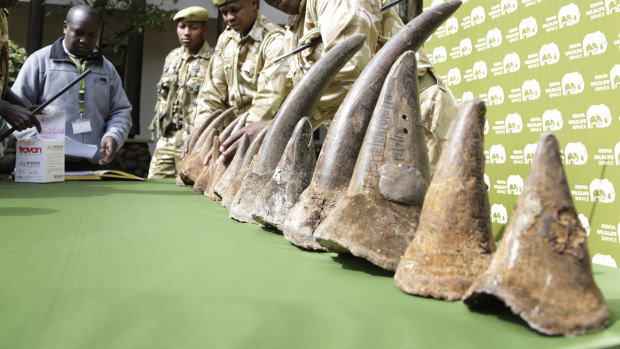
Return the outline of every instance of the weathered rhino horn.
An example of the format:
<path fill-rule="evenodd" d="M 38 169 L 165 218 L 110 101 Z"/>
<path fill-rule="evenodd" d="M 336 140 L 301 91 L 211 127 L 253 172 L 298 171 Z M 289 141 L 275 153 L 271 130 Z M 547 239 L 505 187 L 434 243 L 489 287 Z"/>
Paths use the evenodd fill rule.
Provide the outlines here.
<path fill-rule="evenodd" d="M 268 130 L 268 127 L 262 130 L 250 144 L 243 158 L 242 164 L 232 180 L 230 186 L 224 191 L 222 201 L 222 206 L 229 208 L 241 186 L 243 180 L 249 171 L 253 160 L 259 149 L 263 141 Z"/>
<path fill-rule="evenodd" d="M 209 124 L 205 132 L 210 132 L 208 131 L 214 130 L 219 131 L 219 130 L 226 122 L 230 117 L 235 108 L 231 107 L 222 113 Z M 215 132 L 218 133 L 220 132 Z"/>
<path fill-rule="evenodd" d="M 609 324 L 609 315 L 602 295 L 593 278 L 586 241 L 586 234 L 578 218 L 570 193 L 561 160 L 557 141 L 552 134 L 543 134 L 540 138 L 530 171 L 497 251 L 489 267 L 472 285 L 466 294 L 465 303 L 472 307 L 480 306 L 486 302 L 499 299 L 534 329 L 544 334 L 572 336 L 601 330 Z"/>
<path fill-rule="evenodd" d="M 204 166 L 204 160 L 203 162 L 203 167 L 201 171 L 196 178 L 193 189 L 198 192 L 207 192 L 211 181 L 215 166 L 214 162 L 212 162 L 206 166 Z M 219 151 L 220 143 L 220 139 L 216 134 L 212 140 L 211 151 L 214 155 L 219 157 L 220 153 Z"/>
<path fill-rule="evenodd" d="M 216 184 L 214 190 L 215 194 L 223 200 L 225 198 L 226 190 L 230 185 L 233 179 L 236 175 L 240 169 L 246 152 L 250 144 L 248 135 L 245 133 L 242 137 L 237 150 L 231 162 L 224 173 L 221 178 Z"/>
<path fill-rule="evenodd" d="M 394 278 L 398 287 L 406 293 L 448 300 L 460 300 L 477 276 L 484 272 L 489 265 L 495 248 L 490 219 L 488 194 L 484 180 L 484 138 L 485 110 L 484 102 L 475 100 L 461 107 L 450 137 L 440 157 L 423 205 L 416 234 L 399 263 Z"/>
<path fill-rule="evenodd" d="M 315 228 L 329 215 L 338 200 L 344 193 L 350 181 L 356 159 L 370 118 L 384 81 L 391 67 L 398 57 L 408 50 L 416 51 L 434 30 L 461 6 L 461 0 L 453 0 L 436 6 L 413 19 L 385 44 L 369 63 L 352 86 L 337 112 L 328 132 L 316 165 L 311 183 L 301 196 L 282 226 L 285 237 L 296 245 L 307 248 L 321 248 L 313 236 Z"/>
<path fill-rule="evenodd" d="M 420 121 L 420 112 L 416 63 L 414 51 L 408 51 L 401 56 L 392 67 L 383 87 L 363 142 L 347 192 L 337 203 L 331 214 L 317 227 L 314 236 L 321 245 L 334 252 L 348 252 L 365 259 L 385 269 L 395 270 L 398 262 L 414 236 L 423 200 L 430 178 L 429 164 L 423 128 Z M 385 175 L 392 182 L 383 189 L 389 193 L 398 192 L 405 195 L 397 198 L 381 193 L 380 182 Z M 405 178 L 403 182 L 394 181 L 394 177 Z"/>
<path fill-rule="evenodd" d="M 230 208 L 231 217 L 242 222 L 253 222 L 252 215 L 256 213 L 257 201 L 269 201 L 268 196 L 272 194 L 263 190 L 269 181 L 280 159 L 288 141 L 298 121 L 312 110 L 333 78 L 350 59 L 363 45 L 367 35 L 357 34 L 341 42 L 324 55 L 308 72 L 287 97 L 278 111 L 258 153 L 251 172 L 247 174 L 240 189 L 242 194 L 238 196 L 239 201 L 234 201 Z"/>
<path fill-rule="evenodd" d="M 203 122 L 191 133 L 188 140 L 187 153 L 188 154 L 192 152 L 192 150 L 201 134 L 203 133 L 208 126 L 222 111 L 218 109 L 207 116 Z"/>
<path fill-rule="evenodd" d="M 206 140 L 201 149 L 201 151 L 193 160 L 189 165 L 190 167 L 188 172 L 186 172 L 187 177 L 194 181 L 193 191 L 203 192 L 204 188 L 207 183 L 207 178 L 204 178 L 206 172 L 208 173 L 209 166 L 204 166 L 204 162 L 203 160 L 206 155 L 208 151 L 212 149 L 214 141 L 218 139 L 217 134 L 217 130 L 214 128 L 209 131 L 209 135 Z"/>
<path fill-rule="evenodd" d="M 202 163 L 198 163 L 201 161 L 200 156 L 208 140 L 213 138 L 216 130 L 207 128 L 203 132 L 202 134 L 196 142 L 191 152 L 184 158 L 181 166 L 179 170 L 179 178 L 187 185 L 193 185 L 196 178 L 196 169 L 201 167 Z"/>
<path fill-rule="evenodd" d="M 270 195 L 262 195 L 257 201 L 256 213 L 251 217 L 260 224 L 277 228 L 284 220 L 292 207 L 297 201 L 302 192 L 310 182 L 316 161 L 316 154 L 314 150 L 313 133 L 312 125 L 307 117 L 303 117 L 298 123 L 270 180 L 263 191 Z"/>
<path fill-rule="evenodd" d="M 228 160 L 224 162 L 218 162 L 212 161 L 209 165 L 211 168 L 211 173 L 208 186 L 204 190 L 205 195 L 211 200 L 216 201 L 220 201 L 221 197 L 215 193 L 215 188 L 217 184 L 223 176 L 232 160 Z M 230 124 L 235 126 L 230 128 L 230 130 L 224 130 L 219 137 L 220 142 L 218 142 L 217 148 L 213 148 L 211 159 L 216 159 L 220 157 L 219 145 L 229 137 L 234 134 L 240 129 L 245 126 L 246 120 L 249 113 L 246 112 L 238 117 L 238 118 Z"/>

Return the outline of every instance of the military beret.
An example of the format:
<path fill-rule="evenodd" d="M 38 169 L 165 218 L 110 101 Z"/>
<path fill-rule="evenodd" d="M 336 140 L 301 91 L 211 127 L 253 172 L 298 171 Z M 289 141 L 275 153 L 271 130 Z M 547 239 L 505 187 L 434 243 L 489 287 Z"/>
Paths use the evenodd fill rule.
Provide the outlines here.
<path fill-rule="evenodd" d="M 197 6 L 192 6 L 184 9 L 178 12 L 173 18 L 174 21 L 197 22 L 204 22 L 208 21 L 209 17 L 207 10 L 201 7 Z"/>
<path fill-rule="evenodd" d="M 236 1 L 237 0 L 212 0 L 215 6 L 219 7 L 220 6 Z"/>

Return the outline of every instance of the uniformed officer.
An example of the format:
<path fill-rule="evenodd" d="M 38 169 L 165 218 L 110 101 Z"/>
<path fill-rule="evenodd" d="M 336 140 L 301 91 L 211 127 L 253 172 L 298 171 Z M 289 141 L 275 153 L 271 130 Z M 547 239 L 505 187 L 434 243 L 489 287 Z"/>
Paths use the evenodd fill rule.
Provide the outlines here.
<path fill-rule="evenodd" d="M 181 46 L 170 52 L 166 58 L 161 78 L 157 86 L 157 102 L 155 108 L 155 115 L 151 127 L 160 135 L 150 165 L 148 178 L 155 178 L 174 177 L 182 162 L 181 149 L 184 141 L 192 130 L 194 126 L 195 105 L 199 91 L 206 74 L 211 55 L 210 47 L 205 38 L 209 16 L 207 10 L 198 6 L 191 6 L 180 11 L 174 16 L 173 20 L 177 21 L 177 33 Z"/>
<path fill-rule="evenodd" d="M 265 123 L 272 119 L 290 89 L 290 81 L 286 77 L 288 64 L 275 64 L 273 60 L 283 53 L 283 42 L 284 32 L 282 28 L 262 15 L 257 8 L 257 0 L 213 0 L 227 25 L 226 30 L 220 35 L 208 70 L 207 77 L 198 97 L 197 114 L 196 120 L 200 120 L 214 110 L 235 107 L 235 116 L 248 112 L 247 123 L 253 125 Z"/>

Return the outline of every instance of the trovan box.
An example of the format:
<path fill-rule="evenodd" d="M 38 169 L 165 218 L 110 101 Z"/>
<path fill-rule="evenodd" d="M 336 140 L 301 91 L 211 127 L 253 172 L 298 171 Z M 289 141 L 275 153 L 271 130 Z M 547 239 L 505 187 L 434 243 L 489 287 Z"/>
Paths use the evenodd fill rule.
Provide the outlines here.
<path fill-rule="evenodd" d="M 40 183 L 64 181 L 64 140 L 38 139 L 33 140 L 21 140 L 17 141 L 16 152 L 15 182 L 36 182 Z"/>
<path fill-rule="evenodd" d="M 15 182 L 35 182 L 40 183 L 64 181 L 65 148 L 64 131 L 64 113 L 60 112 L 52 115 L 47 115 L 43 114 L 40 120 L 43 131 L 34 138 L 17 140 L 16 148 L 16 157 Z"/>

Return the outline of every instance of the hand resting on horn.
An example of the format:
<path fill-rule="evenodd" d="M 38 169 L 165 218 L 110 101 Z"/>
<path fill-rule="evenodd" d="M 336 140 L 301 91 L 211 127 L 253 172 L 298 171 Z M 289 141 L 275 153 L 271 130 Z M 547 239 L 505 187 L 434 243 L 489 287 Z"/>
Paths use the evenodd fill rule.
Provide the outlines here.
<path fill-rule="evenodd" d="M 237 149 L 241 139 L 244 134 L 247 134 L 251 143 L 261 131 L 272 123 L 273 119 L 266 121 L 252 123 L 240 129 L 229 137 L 221 144 L 220 148 L 221 156 L 215 161 L 219 162 L 217 163 L 227 161 L 233 157 Z M 205 158 L 205 164 L 208 164 L 210 162 L 212 155 L 212 151 L 210 151 Z"/>

